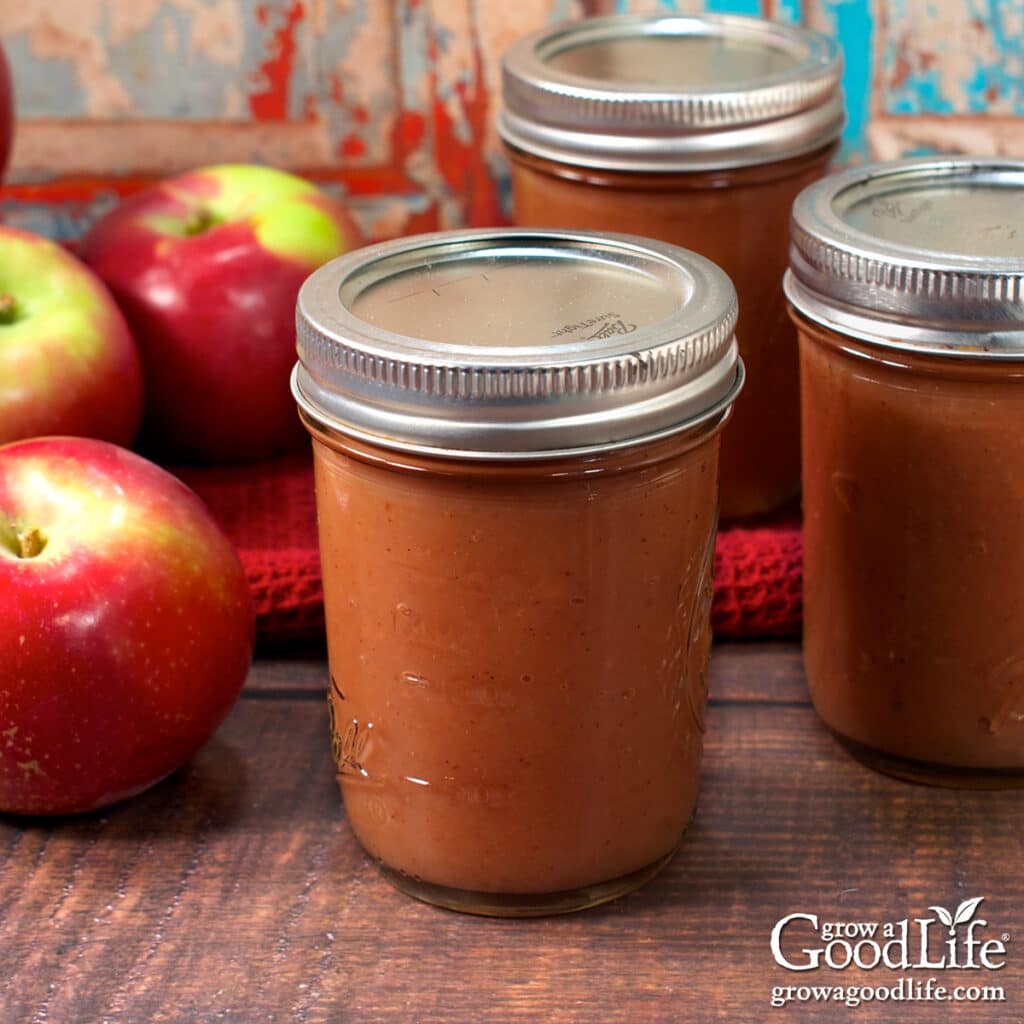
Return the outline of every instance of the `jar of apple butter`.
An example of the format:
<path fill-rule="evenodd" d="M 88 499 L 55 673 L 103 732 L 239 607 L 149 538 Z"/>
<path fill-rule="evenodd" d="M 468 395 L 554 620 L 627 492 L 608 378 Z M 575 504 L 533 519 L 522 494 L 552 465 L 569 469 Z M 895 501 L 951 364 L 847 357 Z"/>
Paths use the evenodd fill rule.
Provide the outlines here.
<path fill-rule="evenodd" d="M 798 198 L 793 211 L 792 263 L 785 285 L 799 331 L 802 375 L 805 532 L 805 661 L 813 701 L 824 722 L 853 753 L 879 770 L 918 781 L 976 787 L 1024 784 L 1024 163 L 997 160 L 925 159 L 862 167 L 815 183 Z"/>
<path fill-rule="evenodd" d="M 787 316 L 780 282 L 787 265 L 789 209 L 798 192 L 825 173 L 845 120 L 840 81 L 842 61 L 836 42 L 797 27 L 737 16 L 624 15 L 595 18 L 541 31 L 514 43 L 503 59 L 503 106 L 497 123 L 510 161 L 516 224 L 629 232 L 678 244 L 701 253 L 723 268 L 734 282 L 740 300 L 739 346 L 749 377 L 721 441 L 721 510 L 725 519 L 765 513 L 797 496 L 800 476 L 798 366 L 795 332 Z"/>
<path fill-rule="evenodd" d="M 490 229 L 420 236 L 369 247 L 330 262 L 310 277 L 300 292 L 294 394 L 313 441 L 331 683 L 329 699 L 334 758 L 349 820 L 361 843 L 399 888 L 426 901 L 469 912 L 517 917 L 576 910 L 614 898 L 647 880 L 671 857 L 694 810 L 702 743 L 717 497 L 718 436 L 743 379 L 734 336 L 737 302 L 728 276 L 706 259 L 676 247 L 625 236 Z"/>

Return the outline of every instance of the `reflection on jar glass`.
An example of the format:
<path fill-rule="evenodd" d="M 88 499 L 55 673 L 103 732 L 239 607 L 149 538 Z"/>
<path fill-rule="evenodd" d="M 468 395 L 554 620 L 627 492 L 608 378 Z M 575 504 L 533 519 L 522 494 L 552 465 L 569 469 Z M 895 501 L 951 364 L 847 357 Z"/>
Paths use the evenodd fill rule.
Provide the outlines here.
<path fill-rule="evenodd" d="M 517 224 L 629 232 L 686 246 L 720 265 L 734 282 L 740 299 L 739 344 L 749 377 L 721 442 L 721 506 L 726 519 L 768 512 L 791 500 L 799 490 L 799 407 L 797 346 L 780 285 L 787 262 L 789 210 L 798 192 L 825 173 L 844 121 L 840 84 L 841 58 L 835 42 L 801 28 L 736 16 L 627 15 L 592 19 L 535 33 L 510 47 L 503 61 L 503 107 L 498 124 L 511 166 Z"/>
<path fill-rule="evenodd" d="M 1024 226 L 1024 163 L 926 159 L 869 167 L 835 176 L 807 189 L 794 208 L 793 263 L 786 284 L 800 334 L 804 440 L 805 570 L 805 661 L 814 704 L 825 722 L 848 748 L 875 768 L 920 781 L 969 786 L 1020 785 L 1024 780 Z"/>
<path fill-rule="evenodd" d="M 329 264 L 310 278 L 300 296 L 299 364 L 293 389 L 313 438 L 331 679 L 330 702 L 333 751 L 349 821 L 363 845 L 398 887 L 422 899 L 470 912 L 518 916 L 580 909 L 623 894 L 652 876 L 674 852 L 695 806 L 702 743 L 716 503 L 718 435 L 743 376 L 733 337 L 736 298 L 725 274 L 695 254 L 644 240 L 546 232 L 486 231 L 423 236 L 360 251 Z"/>

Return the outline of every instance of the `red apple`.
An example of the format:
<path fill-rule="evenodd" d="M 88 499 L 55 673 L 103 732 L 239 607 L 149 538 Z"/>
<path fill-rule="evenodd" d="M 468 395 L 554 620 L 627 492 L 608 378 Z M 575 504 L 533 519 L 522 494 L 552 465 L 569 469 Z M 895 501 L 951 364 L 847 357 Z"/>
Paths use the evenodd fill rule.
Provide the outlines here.
<path fill-rule="evenodd" d="M 12 144 L 14 127 L 13 86 L 9 66 L 1 44 L 0 46 L 0 180 L 2 180 Z"/>
<path fill-rule="evenodd" d="M 104 284 L 85 266 L 55 242 L 0 224 L 0 443 L 46 434 L 70 434 L 94 437 L 125 445 L 130 444 L 137 432 L 142 406 L 142 376 L 137 350 L 126 324 Z"/>
<path fill-rule="evenodd" d="M 163 182 L 129 199 L 95 224 L 82 243 L 81 255 L 110 287 L 132 326 L 142 356 L 146 387 L 145 438 L 171 456 L 199 462 L 230 462 L 267 457 L 303 441 L 288 383 L 295 356 L 294 310 L 299 286 L 313 269 L 354 245 L 356 236 L 346 211 L 320 190 L 300 178 L 270 168 L 247 165 L 226 165 L 206 168 Z"/>
<path fill-rule="evenodd" d="M 80 812 L 104 806 L 143 790 L 178 768 L 207 741 L 233 704 L 248 672 L 254 636 L 254 612 L 246 578 L 235 552 L 200 500 L 176 478 L 131 452 L 103 442 L 77 438 L 39 438 L 0 447 L 0 811 L 27 814 Z"/>

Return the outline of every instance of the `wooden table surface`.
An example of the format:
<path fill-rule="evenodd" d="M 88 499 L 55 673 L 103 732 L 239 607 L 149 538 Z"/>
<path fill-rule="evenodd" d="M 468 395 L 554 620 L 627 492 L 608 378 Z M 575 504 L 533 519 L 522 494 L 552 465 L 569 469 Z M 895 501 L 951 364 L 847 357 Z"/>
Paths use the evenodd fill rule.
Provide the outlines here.
<path fill-rule="evenodd" d="M 515 921 L 472 918 L 421 905 L 390 888 L 360 850 L 345 822 L 329 759 L 324 698 L 326 667 L 320 655 L 257 660 L 242 699 L 216 737 L 186 769 L 143 796 L 100 814 L 56 821 L 0 820 L 0 1021 L 4 1024 L 212 1024 L 216 1022 L 446 1022 L 727 1022 L 795 1021 L 1024 1022 L 1024 792 L 958 792 L 919 787 L 878 776 L 849 759 L 820 727 L 807 701 L 798 647 L 775 644 L 721 646 L 714 655 L 705 765 L 698 815 L 673 863 L 649 886 L 611 905 L 568 917 Z M 774 923 L 791 912 L 818 914 L 820 922 L 883 922 L 928 916 L 980 895 L 978 938 L 1006 940 L 1005 966 L 999 970 L 787 970 L 775 964 L 769 944 Z M 1002 1002 L 792 1003 L 772 1008 L 773 987 L 895 986 L 904 975 L 917 983 L 1002 986 Z M 814 934 L 801 919 L 782 950 L 796 960 Z"/>

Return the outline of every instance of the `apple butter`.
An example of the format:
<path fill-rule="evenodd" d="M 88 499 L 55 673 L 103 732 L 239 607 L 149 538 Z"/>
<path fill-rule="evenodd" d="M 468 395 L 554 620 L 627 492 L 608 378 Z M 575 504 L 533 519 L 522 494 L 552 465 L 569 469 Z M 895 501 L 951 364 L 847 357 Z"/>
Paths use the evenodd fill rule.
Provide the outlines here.
<path fill-rule="evenodd" d="M 358 838 L 395 884 L 418 898 L 467 912 L 519 916 L 576 910 L 616 897 L 644 882 L 671 857 L 695 808 L 702 743 L 717 496 L 718 435 L 743 379 L 734 336 L 736 297 L 727 276 L 703 257 L 660 242 L 576 232 L 492 230 L 417 236 L 360 250 L 316 270 L 300 291 L 294 393 L 313 440 L 331 683 L 329 698 L 334 759 L 349 821 Z"/>
<path fill-rule="evenodd" d="M 792 262 L 785 284 L 799 331 L 802 376 L 805 533 L 805 662 L 813 702 L 827 726 L 856 755 L 879 770 L 918 781 L 976 787 L 1024 784 L 1024 233 L 1024 162 L 926 158 L 864 167 L 818 182 L 801 195 L 794 206 Z"/>
<path fill-rule="evenodd" d="M 703 254 L 728 272 L 741 300 L 738 340 L 749 378 L 721 440 L 721 507 L 724 518 L 750 516 L 775 509 L 798 494 L 800 474 L 798 363 L 796 340 L 780 285 L 787 263 L 789 209 L 798 192 L 825 173 L 845 120 L 840 83 L 841 57 L 837 43 L 807 30 L 756 19 L 731 16 L 622 15 L 590 19 L 533 34 L 510 47 L 503 60 L 503 105 L 498 124 L 510 163 L 517 224 L 629 232 L 678 244 Z"/>

